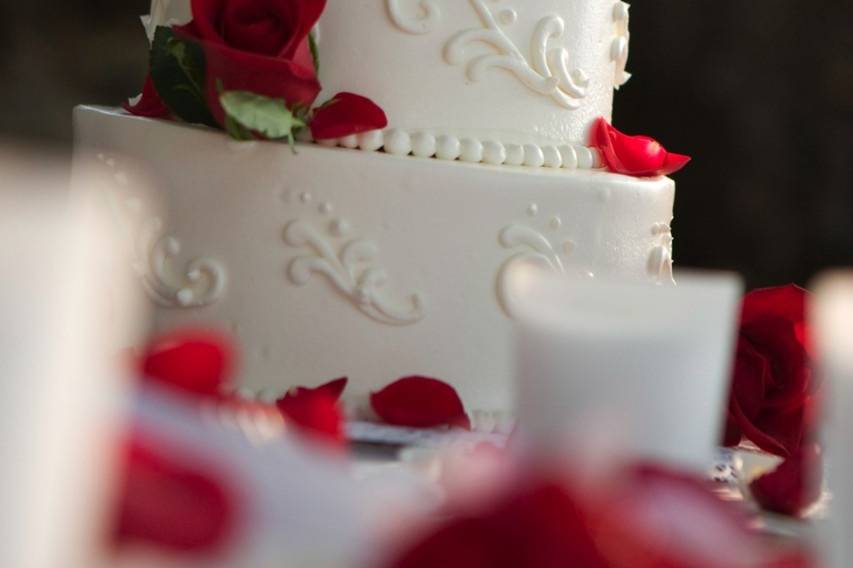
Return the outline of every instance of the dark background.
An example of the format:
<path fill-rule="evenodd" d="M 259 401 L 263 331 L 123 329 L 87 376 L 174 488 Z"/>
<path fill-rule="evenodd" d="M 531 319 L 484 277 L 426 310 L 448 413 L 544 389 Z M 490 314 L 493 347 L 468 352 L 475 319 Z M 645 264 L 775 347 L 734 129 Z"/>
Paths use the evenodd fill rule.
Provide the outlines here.
<path fill-rule="evenodd" d="M 677 263 L 681 266 L 734 269 L 745 275 L 750 287 L 795 282 L 806 284 L 815 273 L 827 267 L 853 264 L 853 146 L 853 2 L 814 0 L 635 0 L 632 4 L 631 81 L 618 93 L 614 121 L 623 131 L 653 135 L 674 151 L 691 154 L 695 161 L 676 177 L 678 184 L 675 230 Z M 138 15 L 148 12 L 148 0 L 0 0 L 0 143 L 30 144 L 68 152 L 72 133 L 69 113 L 76 102 L 115 104 L 138 91 L 146 67 L 147 45 Z"/>

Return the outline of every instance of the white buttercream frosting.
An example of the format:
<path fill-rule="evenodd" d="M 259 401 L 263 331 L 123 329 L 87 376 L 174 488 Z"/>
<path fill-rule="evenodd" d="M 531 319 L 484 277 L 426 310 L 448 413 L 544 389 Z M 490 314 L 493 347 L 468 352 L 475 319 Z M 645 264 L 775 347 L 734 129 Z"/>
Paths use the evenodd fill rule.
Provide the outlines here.
<path fill-rule="evenodd" d="M 135 186 L 138 172 L 127 163 L 143 163 L 160 180 L 154 197 L 168 212 L 153 234 L 169 236 L 151 241 L 144 231 L 133 236 L 140 251 L 140 280 L 154 302 L 157 327 L 165 330 L 201 321 L 234 331 L 243 351 L 242 385 L 284 393 L 293 384 L 317 384 L 336 376 L 350 376 L 349 394 L 358 399 L 400 377 L 415 374 L 434 376 L 454 384 L 471 412 L 509 409 L 513 368 L 510 360 L 512 319 L 517 299 L 507 277 L 511 268 L 530 264 L 553 271 L 599 277 L 611 275 L 645 282 L 671 282 L 673 182 L 665 178 L 639 179 L 596 171 L 552 171 L 558 156 L 589 168 L 595 158 L 585 147 L 524 146 L 394 131 L 392 147 L 399 153 L 435 153 L 438 158 L 474 161 L 541 162 L 542 168 L 498 168 L 414 158 L 401 159 L 387 153 L 335 149 L 300 143 L 295 154 L 287 145 L 262 142 L 236 147 L 217 132 L 86 108 L 76 111 L 76 135 L 80 146 L 98 148 L 120 194 L 124 185 Z M 356 136 L 359 145 L 377 145 L 375 133 Z"/>
<path fill-rule="evenodd" d="M 538 146 L 587 145 L 590 125 L 599 117 L 611 118 L 613 90 L 625 83 L 630 76 L 625 70 L 629 52 L 628 5 L 623 1 L 588 0 L 329 0 L 315 35 L 320 45 L 322 101 L 341 91 L 358 92 L 376 101 L 388 114 L 390 127 L 411 135 L 422 132 L 437 139 L 434 153 L 428 139 L 404 143 L 402 134 L 395 136 L 394 153 L 448 154 L 453 145 L 442 145 L 437 138 L 444 135 L 486 143 L 493 141 L 503 145 L 509 163 L 517 162 L 518 153 L 509 144 Z M 150 38 L 157 26 L 187 23 L 191 18 L 190 0 L 153 0 L 150 15 L 144 18 Z M 503 152 L 493 148 L 484 152 L 488 163 L 498 162 Z M 521 162 L 539 163 L 536 151 Z M 548 165 L 556 163 L 556 155 L 549 151 Z M 375 136 L 365 146 L 377 150 Z M 360 142 L 347 141 L 345 147 L 360 147 Z"/>

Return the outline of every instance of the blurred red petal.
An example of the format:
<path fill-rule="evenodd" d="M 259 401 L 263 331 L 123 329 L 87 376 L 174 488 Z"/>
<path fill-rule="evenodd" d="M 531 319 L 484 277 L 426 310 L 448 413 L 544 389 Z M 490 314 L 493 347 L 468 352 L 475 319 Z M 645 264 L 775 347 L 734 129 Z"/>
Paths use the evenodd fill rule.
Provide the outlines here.
<path fill-rule="evenodd" d="M 338 138 L 354 134 L 385 128 L 387 124 L 387 118 L 383 110 L 371 100 L 365 97 L 351 93 L 344 92 L 336 95 L 329 101 L 314 110 L 314 114 L 310 124 L 311 131 L 314 139 L 319 140 Z"/>
<path fill-rule="evenodd" d="M 231 375 L 234 362 L 234 350 L 229 339 L 225 336 L 211 330 L 181 330 L 156 337 L 148 346 L 142 359 L 141 370 L 144 379 L 159 384 L 187 393 L 202 396 L 219 398 L 222 394 L 222 390 Z"/>
<path fill-rule="evenodd" d="M 655 177 L 674 173 L 681 169 L 690 161 L 690 157 L 678 154 L 670 154 L 658 141 L 646 136 L 630 136 L 621 132 L 608 123 L 606 119 L 600 118 L 593 127 L 591 145 L 599 150 L 605 164 L 611 172 L 640 177 Z"/>
<path fill-rule="evenodd" d="M 122 547 L 141 544 L 180 553 L 207 554 L 224 547 L 233 533 L 238 515 L 236 500 L 222 479 L 201 468 L 198 461 L 182 451 L 170 453 L 150 440 L 135 438 L 129 444 L 119 502 L 118 517 L 114 535 L 116 544 Z"/>
<path fill-rule="evenodd" d="M 150 75 L 146 77 L 142 93 L 138 100 L 133 104 L 129 101 L 122 105 L 125 110 L 133 115 L 152 118 L 170 118 L 171 112 L 162 101 L 154 86 Z"/>
<path fill-rule="evenodd" d="M 448 425 L 470 429 L 470 421 L 465 411 L 462 401 L 454 388 L 445 382 L 431 378 L 415 376 L 401 379 L 371 395 L 370 399 L 372 408 L 383 421 L 392 425 L 422 428 L 428 428 Z"/>
<path fill-rule="evenodd" d="M 345 443 L 344 416 L 339 403 L 340 398 L 349 379 L 343 378 L 325 384 L 315 388 L 297 387 L 293 388 L 281 399 L 276 402 L 276 406 L 288 422 L 297 426 L 303 432 L 317 439 L 339 446 Z"/>
<path fill-rule="evenodd" d="M 799 516 L 820 498 L 821 492 L 821 472 L 822 468 L 820 448 L 815 444 L 808 444 L 800 450 L 780 464 L 775 470 L 756 479 L 749 485 L 752 495 L 762 508 L 768 511 L 790 516 Z"/>
<path fill-rule="evenodd" d="M 667 153 L 663 166 L 659 169 L 659 175 L 667 176 L 677 172 L 684 168 L 692 159 L 690 156 L 672 153 Z"/>

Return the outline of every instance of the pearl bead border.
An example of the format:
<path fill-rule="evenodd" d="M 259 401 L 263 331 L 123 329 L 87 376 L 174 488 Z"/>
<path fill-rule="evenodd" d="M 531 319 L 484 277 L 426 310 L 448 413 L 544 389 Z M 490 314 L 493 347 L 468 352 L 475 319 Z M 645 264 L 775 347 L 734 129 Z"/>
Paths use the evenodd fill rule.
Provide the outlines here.
<path fill-rule="evenodd" d="M 427 132 L 417 132 L 411 133 L 401 129 L 388 129 L 371 131 L 341 138 L 318 141 L 319 145 L 367 151 L 380 151 L 397 156 L 413 156 L 423 158 L 434 158 L 445 161 L 455 161 L 493 165 L 521 166 L 534 168 L 598 170 L 603 167 L 599 153 L 596 149 L 580 145 L 566 144 L 562 145 L 508 144 L 490 140 L 484 141 L 469 137 L 463 138 L 446 135 L 436 136 Z"/>

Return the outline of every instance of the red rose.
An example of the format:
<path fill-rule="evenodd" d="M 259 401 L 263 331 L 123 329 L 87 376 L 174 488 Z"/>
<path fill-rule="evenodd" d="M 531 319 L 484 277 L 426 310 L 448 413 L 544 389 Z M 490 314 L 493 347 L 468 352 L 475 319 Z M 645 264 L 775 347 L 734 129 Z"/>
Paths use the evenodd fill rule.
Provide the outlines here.
<path fill-rule="evenodd" d="M 784 515 L 799 516 L 820 498 L 822 490 L 822 467 L 821 449 L 817 444 L 811 443 L 805 445 L 779 465 L 776 469 L 753 480 L 749 485 L 753 497 L 763 509 Z"/>
<path fill-rule="evenodd" d="M 609 124 L 604 118 L 600 118 L 594 127 L 591 145 L 598 149 L 603 160 L 608 169 L 613 172 L 638 177 L 652 177 L 669 175 L 682 169 L 691 159 L 687 156 L 668 152 L 660 143 L 653 139 L 645 136 L 629 136 L 619 131 Z"/>
<path fill-rule="evenodd" d="M 814 415 L 816 385 L 812 373 L 805 316 L 806 291 L 791 285 L 786 287 L 758 290 L 749 294 L 744 298 L 740 331 L 724 443 L 730 446 L 738 445 L 744 437 L 763 450 L 784 457 L 792 456 L 809 437 Z"/>
<path fill-rule="evenodd" d="M 268 97 L 284 99 L 291 108 L 298 106 L 310 108 L 320 90 L 307 36 L 325 8 L 326 0 L 192 0 L 193 21 L 187 25 L 175 28 L 176 33 L 192 39 L 201 45 L 206 59 L 206 94 L 211 113 L 220 124 L 224 124 L 224 112 L 219 101 L 220 89 L 227 91 L 247 91 Z"/>

